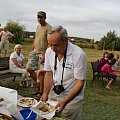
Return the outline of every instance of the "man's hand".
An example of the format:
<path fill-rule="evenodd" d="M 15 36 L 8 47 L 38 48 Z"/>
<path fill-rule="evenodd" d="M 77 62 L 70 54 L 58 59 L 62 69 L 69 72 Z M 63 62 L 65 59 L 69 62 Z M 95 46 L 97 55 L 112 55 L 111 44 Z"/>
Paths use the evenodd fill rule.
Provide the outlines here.
<path fill-rule="evenodd" d="M 41 101 L 46 102 L 48 99 L 48 95 L 44 93 L 43 94 L 40 99 Z"/>
<path fill-rule="evenodd" d="M 56 111 L 56 113 L 60 113 L 64 108 L 66 106 L 67 102 L 65 98 L 64 98 L 59 102 L 58 103 L 55 107 Z"/>
<path fill-rule="evenodd" d="M 40 56 L 39 60 L 40 58 L 40 64 L 43 64 L 45 61 L 45 55 L 41 56 Z"/>

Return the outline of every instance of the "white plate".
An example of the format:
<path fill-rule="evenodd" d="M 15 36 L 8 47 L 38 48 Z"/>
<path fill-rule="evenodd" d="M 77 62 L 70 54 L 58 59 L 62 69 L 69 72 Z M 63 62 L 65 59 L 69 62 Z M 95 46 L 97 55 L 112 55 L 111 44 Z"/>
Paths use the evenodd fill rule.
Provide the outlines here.
<path fill-rule="evenodd" d="M 30 108 L 31 107 L 37 103 L 37 102 L 38 101 L 33 98 L 27 97 L 23 97 L 19 99 L 18 98 L 17 104 L 18 106 L 26 108 Z M 20 102 L 23 100 L 27 101 L 25 102 Z M 33 100 L 32 102 L 30 101 Z"/>

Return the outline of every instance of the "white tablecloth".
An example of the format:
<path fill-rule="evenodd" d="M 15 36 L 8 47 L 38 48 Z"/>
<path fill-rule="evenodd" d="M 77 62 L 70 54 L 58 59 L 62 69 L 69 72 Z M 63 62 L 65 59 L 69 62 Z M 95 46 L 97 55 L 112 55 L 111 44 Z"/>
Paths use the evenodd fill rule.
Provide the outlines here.
<path fill-rule="evenodd" d="M 7 105 L 11 103 L 15 104 L 16 106 L 17 104 L 17 91 L 13 89 L 2 87 L 0 85 L 0 97 L 2 97 Z M 9 115 L 9 113 L 6 109 L 6 106 L 4 105 L 0 107 L 0 113 L 3 113 Z"/>

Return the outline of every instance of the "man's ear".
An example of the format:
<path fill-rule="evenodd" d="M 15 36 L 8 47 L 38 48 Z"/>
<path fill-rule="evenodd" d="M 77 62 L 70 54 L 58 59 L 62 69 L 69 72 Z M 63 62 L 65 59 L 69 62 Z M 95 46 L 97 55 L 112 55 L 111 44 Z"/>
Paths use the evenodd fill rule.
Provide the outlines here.
<path fill-rule="evenodd" d="M 68 42 L 68 38 L 66 37 L 65 37 L 62 39 L 64 40 L 62 41 L 67 43 Z"/>

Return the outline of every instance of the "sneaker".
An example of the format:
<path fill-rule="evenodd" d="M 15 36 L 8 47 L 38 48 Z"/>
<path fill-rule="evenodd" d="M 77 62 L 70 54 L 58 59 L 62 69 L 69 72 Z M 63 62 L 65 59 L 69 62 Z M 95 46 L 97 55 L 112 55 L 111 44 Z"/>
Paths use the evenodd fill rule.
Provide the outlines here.
<path fill-rule="evenodd" d="M 39 101 L 42 95 L 42 93 L 38 93 L 34 98 Z"/>

